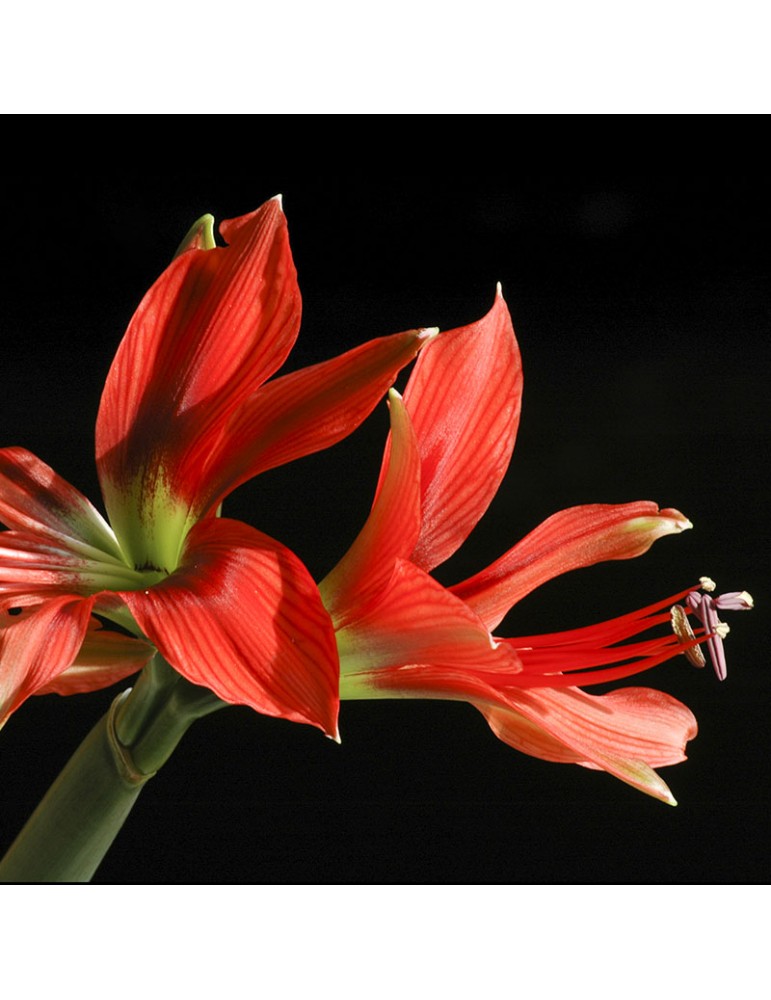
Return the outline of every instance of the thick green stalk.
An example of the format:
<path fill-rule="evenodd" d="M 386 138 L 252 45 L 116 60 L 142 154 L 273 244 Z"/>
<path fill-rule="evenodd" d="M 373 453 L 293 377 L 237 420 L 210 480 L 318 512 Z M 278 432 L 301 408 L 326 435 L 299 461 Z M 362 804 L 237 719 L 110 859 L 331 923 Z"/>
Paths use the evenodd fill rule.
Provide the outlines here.
<path fill-rule="evenodd" d="M 214 695 L 185 681 L 157 656 L 138 679 L 134 689 L 121 693 L 74 754 L 26 824 L 0 864 L 0 882 L 89 882 L 106 854 L 144 786 L 169 757 L 192 722 L 224 705 Z"/>
<path fill-rule="evenodd" d="M 86 882 L 90 880 L 122 826 L 149 775 L 133 774 L 120 758 L 114 742 L 114 706 L 97 724 L 75 753 L 32 815 L 0 864 L 0 882 Z"/>

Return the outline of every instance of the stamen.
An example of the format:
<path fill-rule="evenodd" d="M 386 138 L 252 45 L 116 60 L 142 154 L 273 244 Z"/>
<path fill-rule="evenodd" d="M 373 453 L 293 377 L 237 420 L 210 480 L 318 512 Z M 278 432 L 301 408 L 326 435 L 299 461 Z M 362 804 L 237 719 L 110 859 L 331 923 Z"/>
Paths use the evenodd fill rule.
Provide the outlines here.
<path fill-rule="evenodd" d="M 675 605 L 670 609 L 673 632 L 682 643 L 695 643 L 696 637 L 689 623 L 686 610 L 681 605 Z M 700 668 L 705 666 L 706 660 L 699 646 L 694 644 L 685 648 L 681 651 L 693 665 Z"/>
<path fill-rule="evenodd" d="M 704 576 L 700 578 L 700 584 L 703 590 L 709 592 L 713 592 L 716 588 L 716 584 L 710 577 Z"/>
<path fill-rule="evenodd" d="M 751 595 L 745 591 L 727 593 L 713 598 L 710 592 L 716 588 L 714 583 L 709 577 L 702 577 L 700 581 L 702 588 L 708 593 L 691 592 L 686 599 L 687 606 L 702 623 L 707 634 L 707 647 L 718 679 L 724 680 L 727 674 L 727 669 L 723 641 L 730 630 L 728 626 L 718 618 L 718 610 L 750 610 L 755 606 Z"/>

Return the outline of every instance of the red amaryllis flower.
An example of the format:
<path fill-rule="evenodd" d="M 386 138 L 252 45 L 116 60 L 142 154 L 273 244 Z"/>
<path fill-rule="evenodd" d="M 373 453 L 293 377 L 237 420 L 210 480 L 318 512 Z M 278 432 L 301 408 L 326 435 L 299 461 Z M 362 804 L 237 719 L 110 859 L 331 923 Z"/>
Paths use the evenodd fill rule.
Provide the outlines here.
<path fill-rule="evenodd" d="M 502 639 L 492 634 L 511 607 L 533 589 L 559 574 L 604 560 L 630 558 L 644 553 L 657 538 L 692 527 L 682 513 L 647 502 L 580 506 L 556 513 L 480 574 L 447 589 L 428 574 L 459 547 L 486 509 L 498 487 L 511 456 L 519 418 L 522 383 L 520 358 L 508 310 L 499 291 L 491 312 L 479 322 L 445 333 L 419 357 L 402 399 L 391 392 L 391 434 L 371 515 L 350 550 L 319 587 L 335 624 L 341 667 L 341 698 L 441 698 L 469 701 L 481 711 L 497 736 L 515 748 L 541 758 L 599 768 L 664 801 L 673 802 L 670 791 L 652 768 L 684 760 L 684 744 L 697 733 L 695 719 L 687 708 L 663 692 L 633 687 L 594 697 L 577 686 L 617 679 L 649 668 L 714 636 L 714 630 L 685 634 L 683 625 L 660 636 L 644 635 L 657 625 L 670 624 L 670 604 L 688 597 L 679 617 L 699 606 L 693 588 L 649 608 L 597 625 L 558 634 Z"/>
<path fill-rule="evenodd" d="M 352 431 L 380 399 L 401 367 L 413 357 L 429 334 L 418 330 L 372 341 L 333 360 L 267 381 L 285 361 L 299 332 L 300 299 L 282 207 L 276 198 L 253 213 L 221 224 L 225 246 L 215 246 L 210 216 L 194 226 L 175 259 L 144 297 L 119 347 L 104 388 L 96 426 L 96 460 L 109 524 L 89 501 L 38 458 L 19 447 L 0 450 L 0 519 L 10 530 L 0 533 L 0 724 L 31 694 L 49 689 L 68 692 L 100 687 L 136 670 L 157 649 L 181 675 L 229 702 L 247 704 L 266 714 L 312 723 L 334 736 L 338 703 L 338 662 L 332 626 L 308 571 L 291 551 L 247 525 L 215 516 L 224 498 L 239 484 L 263 471 L 329 446 Z M 95 615 L 125 626 L 137 638 L 101 632 Z"/>

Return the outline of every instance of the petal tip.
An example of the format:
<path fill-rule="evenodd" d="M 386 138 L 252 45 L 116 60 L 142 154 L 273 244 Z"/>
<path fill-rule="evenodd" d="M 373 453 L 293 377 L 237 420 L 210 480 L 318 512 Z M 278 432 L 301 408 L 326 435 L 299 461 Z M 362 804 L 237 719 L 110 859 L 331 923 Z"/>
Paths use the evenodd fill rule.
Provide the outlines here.
<path fill-rule="evenodd" d="M 681 532 L 693 528 L 693 523 L 683 514 L 679 510 L 672 508 L 665 508 L 660 511 L 660 516 L 669 520 L 672 522 L 672 532 Z"/>

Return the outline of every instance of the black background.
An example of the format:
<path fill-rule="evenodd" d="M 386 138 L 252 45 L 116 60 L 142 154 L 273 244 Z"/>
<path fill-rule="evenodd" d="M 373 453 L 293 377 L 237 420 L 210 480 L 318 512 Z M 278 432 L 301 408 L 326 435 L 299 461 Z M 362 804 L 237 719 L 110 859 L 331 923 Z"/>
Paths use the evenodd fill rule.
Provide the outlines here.
<path fill-rule="evenodd" d="M 2 444 L 27 446 L 96 501 L 99 497 L 93 461 L 93 427 L 104 376 L 131 313 L 194 219 L 209 210 L 219 219 L 247 212 L 281 190 L 304 302 L 303 329 L 289 368 L 313 363 L 369 338 L 417 326 L 455 327 L 485 313 L 501 280 L 522 349 L 525 377 L 523 418 L 506 484 L 465 548 L 437 574 L 448 584 L 480 569 L 548 515 L 571 504 L 649 499 L 684 511 L 696 529 L 659 542 L 643 557 L 570 574 L 524 599 L 499 631 L 511 635 L 588 624 L 664 597 L 710 574 L 722 590 L 749 589 L 760 607 L 751 615 L 732 615 L 726 683 L 677 659 L 640 680 L 682 698 L 700 719 L 688 762 L 662 771 L 681 805 L 672 810 L 604 774 L 527 758 L 500 744 L 470 706 L 437 702 L 345 703 L 341 712 L 341 747 L 311 729 L 232 707 L 196 724 L 162 772 L 148 785 L 96 878 L 97 882 L 428 882 L 766 882 L 769 778 L 767 621 L 768 471 L 769 196 L 761 170 L 737 160 L 720 169 L 707 157 L 633 168 L 588 164 L 577 152 L 535 164 L 524 153 L 534 141 L 526 120 L 468 118 L 468 135 L 449 132 L 416 149 L 385 116 L 383 142 L 365 147 L 347 135 L 345 118 L 327 119 L 333 134 L 325 145 L 278 141 L 274 119 L 220 118 L 215 153 L 194 132 L 162 157 L 135 116 L 119 157 L 94 148 L 57 149 L 48 162 L 18 154 L 5 165 L 5 256 L 0 334 L 3 347 Z M 266 475 L 236 493 L 226 509 L 294 548 L 319 578 L 353 539 L 370 505 L 388 419 L 383 405 L 359 432 L 328 452 Z M 0 738 L 0 847 L 9 843 L 70 754 L 115 695 L 113 690 L 72 698 L 34 697 L 10 720 Z M 519 151 L 513 158 L 494 136 L 505 130 Z"/>

